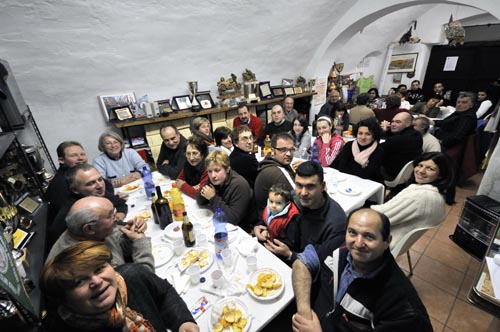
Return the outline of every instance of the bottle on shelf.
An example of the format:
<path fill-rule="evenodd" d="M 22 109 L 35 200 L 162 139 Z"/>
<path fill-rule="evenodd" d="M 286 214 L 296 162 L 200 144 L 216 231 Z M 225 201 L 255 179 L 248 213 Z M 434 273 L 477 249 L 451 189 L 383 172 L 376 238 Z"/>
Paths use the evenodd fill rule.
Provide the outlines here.
<path fill-rule="evenodd" d="M 156 215 L 160 228 L 163 229 L 169 224 L 173 222 L 172 217 L 172 213 L 169 207 L 168 201 L 163 197 L 160 186 L 156 186 L 156 194 L 157 198 L 154 204 L 155 208 L 153 212 L 156 212 Z M 155 221 L 156 223 L 156 219 L 155 217 Z"/>
<path fill-rule="evenodd" d="M 144 189 L 146 193 L 148 200 L 151 200 L 152 194 L 154 190 L 155 186 L 154 185 L 151 171 L 149 170 L 147 166 L 144 166 L 141 172 L 142 178 L 144 185 Z"/>
<path fill-rule="evenodd" d="M 182 197 L 182 193 L 179 188 L 177 188 L 174 184 L 172 187 L 171 193 L 170 191 L 172 198 L 172 209 L 175 221 L 183 221 L 183 212 L 185 212 L 185 206 L 184 201 Z"/>
<path fill-rule="evenodd" d="M 188 247 L 192 247 L 194 246 L 196 241 L 195 236 L 193 224 L 190 222 L 186 212 L 183 212 L 183 217 L 182 232 L 185 246 Z"/>
<path fill-rule="evenodd" d="M 220 205 L 218 205 L 215 213 L 213 217 L 214 231 L 214 237 L 215 251 L 218 255 L 223 249 L 227 248 L 228 244 L 227 220 L 227 218 Z"/>
<path fill-rule="evenodd" d="M 270 136 L 268 135 L 266 135 L 266 137 L 264 141 L 264 147 L 262 151 L 263 157 L 265 157 L 270 153 L 272 149 Z"/>
<path fill-rule="evenodd" d="M 316 142 L 315 141 L 311 149 L 311 161 L 315 162 L 319 162 L 319 150 L 318 146 Z"/>

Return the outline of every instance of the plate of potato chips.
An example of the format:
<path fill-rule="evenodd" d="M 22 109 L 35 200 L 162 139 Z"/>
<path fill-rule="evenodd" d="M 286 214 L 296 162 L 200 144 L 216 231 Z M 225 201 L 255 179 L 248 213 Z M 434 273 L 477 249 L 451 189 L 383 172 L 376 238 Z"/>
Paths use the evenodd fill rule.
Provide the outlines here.
<path fill-rule="evenodd" d="M 235 297 L 228 297 L 219 301 L 212 306 L 210 321 L 210 331 L 215 332 L 245 332 L 249 330 L 251 320 L 249 316 L 247 307 L 242 301 Z"/>
<path fill-rule="evenodd" d="M 283 279 L 279 273 L 274 270 L 270 268 L 263 268 L 257 270 L 249 276 L 249 282 L 247 285 L 247 290 L 252 297 L 258 300 L 272 300 L 278 297 L 282 294 L 284 290 L 284 286 Z"/>
<path fill-rule="evenodd" d="M 119 188 L 119 191 L 123 193 L 128 194 L 135 192 L 141 188 L 140 184 L 128 184 Z"/>
<path fill-rule="evenodd" d="M 197 247 L 199 248 L 194 248 L 187 251 L 179 258 L 178 266 L 180 271 L 185 271 L 189 267 L 196 264 L 200 266 L 200 273 L 202 273 L 209 269 L 213 262 L 213 255 L 207 248 Z"/>

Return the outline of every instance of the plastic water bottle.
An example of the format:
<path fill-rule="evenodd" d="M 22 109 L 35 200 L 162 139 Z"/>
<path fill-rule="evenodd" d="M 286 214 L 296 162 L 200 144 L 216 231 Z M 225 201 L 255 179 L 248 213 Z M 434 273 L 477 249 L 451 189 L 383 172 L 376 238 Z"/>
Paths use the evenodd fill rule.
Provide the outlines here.
<path fill-rule="evenodd" d="M 216 211 L 213 217 L 213 222 L 215 230 L 214 233 L 214 238 L 215 250 L 216 254 L 220 254 L 220 252 L 228 246 L 227 218 L 220 205 L 216 207 Z"/>
<path fill-rule="evenodd" d="M 319 162 L 319 150 L 318 146 L 316 142 L 315 141 L 311 149 L 311 161 L 315 162 Z"/>
<path fill-rule="evenodd" d="M 153 181 L 152 175 L 151 171 L 146 167 L 148 166 L 144 166 L 141 172 L 144 185 L 144 187 L 147 197 L 148 201 L 152 199 L 152 193 L 154 192 L 155 188 Z"/>

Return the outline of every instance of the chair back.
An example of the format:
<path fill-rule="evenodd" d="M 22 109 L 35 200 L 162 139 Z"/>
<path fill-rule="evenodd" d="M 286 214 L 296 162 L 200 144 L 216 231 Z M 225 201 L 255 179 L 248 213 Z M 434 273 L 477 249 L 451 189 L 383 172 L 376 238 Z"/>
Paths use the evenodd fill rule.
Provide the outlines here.
<path fill-rule="evenodd" d="M 385 185 L 389 188 L 393 188 L 399 185 L 404 183 L 409 180 L 413 172 L 414 167 L 413 166 L 413 161 L 409 161 L 400 171 L 394 180 L 390 181 L 384 181 Z"/>
<path fill-rule="evenodd" d="M 413 230 L 408 233 L 401 239 L 399 241 L 396 245 L 391 251 L 391 254 L 396 258 L 401 255 L 406 253 L 412 246 L 424 233 L 430 229 L 435 228 L 433 227 L 425 227 L 423 228 L 418 228 Z"/>

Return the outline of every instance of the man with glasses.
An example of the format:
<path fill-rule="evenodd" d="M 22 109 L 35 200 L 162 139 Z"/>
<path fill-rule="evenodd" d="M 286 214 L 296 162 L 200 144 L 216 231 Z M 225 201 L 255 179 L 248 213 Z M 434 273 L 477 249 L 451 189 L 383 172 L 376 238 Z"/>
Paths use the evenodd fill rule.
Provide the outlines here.
<path fill-rule="evenodd" d="M 97 241 L 104 241 L 112 253 L 113 257 L 111 263 L 114 267 L 130 262 L 143 264 L 154 273 L 154 260 L 152 254 L 151 239 L 144 234 L 147 228 L 147 223 L 141 218 L 137 218 L 128 222 L 123 226 L 117 227 L 117 215 L 116 210 L 111 201 L 103 197 L 89 196 L 77 200 L 71 207 L 66 218 L 67 229 L 59 238 L 50 251 L 46 261 L 48 261 L 54 257 L 66 248 L 80 241 L 90 240 Z"/>
<path fill-rule="evenodd" d="M 250 129 L 252 133 L 254 138 L 259 138 L 262 132 L 263 128 L 262 120 L 258 117 L 252 114 L 249 110 L 246 104 L 240 104 L 237 110 L 238 116 L 233 121 L 233 129 L 238 127 L 242 125 L 246 125 Z"/>
<path fill-rule="evenodd" d="M 261 233 L 266 229 L 262 226 L 255 226 L 254 231 L 257 238 L 261 241 L 265 241 L 264 246 L 272 252 L 281 257 L 291 265 L 297 257 L 297 254 L 303 251 L 307 245 L 311 244 L 318 252 L 322 252 L 323 248 L 326 244 L 338 247 L 344 242 L 344 232 L 346 224 L 346 216 L 344 211 L 341 206 L 326 193 L 326 185 L 324 180 L 323 167 L 318 163 L 310 161 L 306 161 L 299 165 L 295 177 L 295 202 L 301 213 L 296 240 L 295 238 L 296 248 L 290 248 L 284 243 L 278 240 L 270 241 L 263 238 Z"/>
<path fill-rule="evenodd" d="M 293 124 L 289 121 L 286 120 L 285 115 L 283 109 L 280 105 L 276 105 L 272 107 L 271 112 L 272 122 L 268 123 L 265 128 L 258 140 L 258 144 L 262 147 L 264 146 L 264 140 L 268 134 L 271 139 L 273 135 L 278 133 L 289 132 L 292 130 Z"/>
<path fill-rule="evenodd" d="M 294 186 L 293 180 L 295 175 L 293 170 L 291 164 L 295 150 L 294 139 L 289 133 L 279 133 L 272 136 L 271 141 L 272 149 L 270 155 L 260 162 L 257 170 L 258 174 L 255 183 L 254 191 L 258 216 L 261 218 L 263 211 L 267 205 L 268 193 L 269 188 L 274 184 L 281 183 L 289 190 L 293 190 Z"/>
<path fill-rule="evenodd" d="M 96 168 L 89 164 L 84 163 L 75 165 L 66 172 L 66 181 L 69 187 L 71 193 L 65 203 L 60 209 L 53 221 L 49 220 L 48 242 L 48 249 L 53 244 L 64 231 L 66 227 L 65 219 L 71 207 L 78 199 L 89 196 L 102 197 L 109 199 L 117 211 L 117 218 L 122 219 L 127 215 L 128 208 L 124 199 L 120 198 L 105 190 L 105 182 L 103 178 Z"/>
<path fill-rule="evenodd" d="M 173 179 L 177 178 L 186 161 L 185 153 L 186 151 L 187 141 L 180 133 L 177 128 L 171 125 L 163 125 L 160 129 L 160 135 L 163 141 L 157 160 L 156 165 L 159 172 Z"/>
<path fill-rule="evenodd" d="M 249 127 L 245 125 L 234 128 L 231 134 L 231 138 L 234 143 L 234 150 L 229 156 L 231 168 L 246 179 L 252 189 L 253 189 L 257 173 L 258 162 L 255 156 L 252 152 L 253 148 L 254 138 Z"/>

